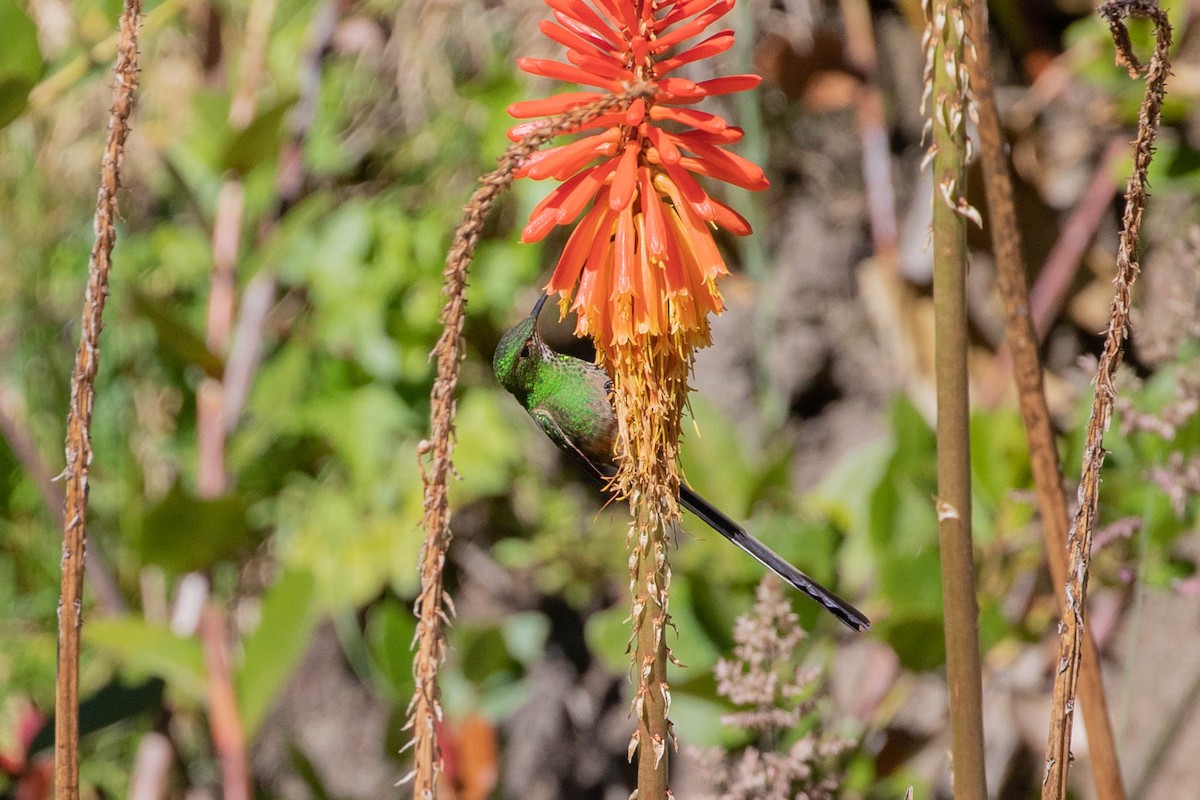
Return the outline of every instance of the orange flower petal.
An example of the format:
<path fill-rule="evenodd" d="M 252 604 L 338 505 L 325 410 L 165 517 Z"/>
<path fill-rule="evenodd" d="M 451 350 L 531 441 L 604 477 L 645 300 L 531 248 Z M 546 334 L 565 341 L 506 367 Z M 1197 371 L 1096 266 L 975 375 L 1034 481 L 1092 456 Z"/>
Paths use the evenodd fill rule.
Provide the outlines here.
<path fill-rule="evenodd" d="M 674 226 L 681 253 L 688 257 L 696 270 L 705 278 L 714 278 L 728 271 L 713 239 L 711 231 L 702 219 L 697 216 L 686 203 L 677 203 L 668 212 L 666 217 L 669 225 Z"/>
<path fill-rule="evenodd" d="M 757 178 L 750 178 L 739 170 L 730 168 L 727 163 L 706 158 L 683 158 L 679 163 L 680 167 L 698 175 L 704 175 L 726 183 L 741 187 L 752 192 L 760 192 L 769 187 L 770 183 L 765 176 L 759 174 Z"/>
<path fill-rule="evenodd" d="M 646 114 L 646 110 L 645 101 L 639 97 L 631 104 L 625 115 L 625 124 L 630 127 L 638 127 L 644 119 Z"/>
<path fill-rule="evenodd" d="M 636 30 L 638 26 L 636 13 L 631 3 L 626 0 L 596 0 L 597 7 L 616 25 L 627 30 Z"/>
<path fill-rule="evenodd" d="M 671 120 L 688 126 L 715 133 L 722 131 L 728 127 L 728 123 L 722 118 L 713 114 L 693 109 L 686 109 L 660 105 L 655 105 L 650 108 L 649 117 L 656 121 Z"/>
<path fill-rule="evenodd" d="M 664 240 L 666 253 L 663 263 L 663 275 L 668 291 L 672 294 L 681 292 L 686 293 L 689 285 L 685 274 L 685 264 L 683 252 L 679 245 L 677 231 L 679 227 L 676 223 L 674 211 L 669 208 L 665 208 Z"/>
<path fill-rule="evenodd" d="M 586 205 L 600 189 L 618 164 L 615 160 L 609 160 L 592 168 L 585 173 L 586 177 L 567 194 L 563 196 L 560 202 L 557 218 L 558 224 L 568 224 L 576 218 Z"/>
<path fill-rule="evenodd" d="M 626 38 L 616 32 L 589 6 L 582 0 L 545 0 L 548 6 L 578 21 L 588 28 L 620 49 Z"/>
<path fill-rule="evenodd" d="M 734 6 L 734 0 L 719 0 L 697 18 L 660 36 L 653 42 L 652 47 L 653 52 L 660 53 L 693 36 L 697 35 L 718 19 L 731 11 Z"/>
<path fill-rule="evenodd" d="M 547 125 L 546 120 L 534 120 L 532 121 L 518 124 L 511 127 L 506 134 L 509 139 L 514 142 L 518 141 L 528 135 L 533 133 Z"/>
<path fill-rule="evenodd" d="M 555 10 L 553 14 L 556 20 L 566 29 L 576 34 L 602 51 L 620 52 L 623 48 L 618 43 L 606 41 L 599 33 L 568 14 Z"/>
<path fill-rule="evenodd" d="M 597 77 L 587 71 L 571 65 L 545 59 L 525 58 L 518 58 L 516 63 L 520 69 L 530 74 L 567 81 L 589 86 L 594 86 L 614 92 L 619 92 L 623 88 L 620 81 Z"/>
<path fill-rule="evenodd" d="M 543 199 L 536 204 L 530 215 L 531 221 L 545 211 L 550 210 L 556 215 L 562 198 L 586 178 L 586 173 L 581 173 L 573 176 L 562 184 L 549 191 Z"/>
<path fill-rule="evenodd" d="M 600 77 L 605 77 L 619 81 L 633 81 L 634 75 L 632 71 L 625 68 L 622 62 L 605 56 L 598 56 L 569 49 L 566 54 L 569 61 L 576 66 L 595 73 Z"/>
<path fill-rule="evenodd" d="M 635 140 L 631 140 L 626 144 L 614 173 L 609 200 L 610 207 L 615 211 L 627 208 L 632 200 L 637 172 L 637 158 L 641 150 L 640 144 Z"/>
<path fill-rule="evenodd" d="M 725 158 L 734 155 L 718 150 L 719 156 L 711 153 L 701 157 L 681 159 L 679 166 L 698 174 L 709 176 L 751 191 L 760 191 L 769 187 L 769 182 L 759 168 L 747 160 L 738 158 Z"/>
<path fill-rule="evenodd" d="M 716 96 L 754 89 L 760 85 L 762 80 L 760 76 L 752 74 L 743 74 L 739 75 L 724 76 L 699 82 L 698 86 L 703 89 L 708 96 Z"/>
<path fill-rule="evenodd" d="M 642 213 L 645 219 L 645 233 L 648 250 L 654 258 L 661 259 L 666 251 L 665 233 L 665 225 L 661 198 L 653 187 L 649 169 L 644 167 L 639 170 L 639 191 Z"/>
<path fill-rule="evenodd" d="M 672 11 L 655 25 L 655 31 L 662 31 L 682 20 L 699 13 L 712 5 L 712 0 L 687 0 L 677 3 Z"/>
<path fill-rule="evenodd" d="M 676 133 L 667 133 L 673 140 L 685 147 L 689 147 L 688 143 L 696 143 L 717 146 L 739 142 L 745 135 L 742 128 L 731 126 L 722 131 L 715 133 L 704 131 L 693 130 Z"/>
<path fill-rule="evenodd" d="M 510 116 L 519 119 L 525 119 L 542 116 L 558 114 L 577 106 L 589 103 L 604 96 L 596 92 L 570 92 L 539 99 L 518 102 L 509 106 L 507 110 Z"/>
<path fill-rule="evenodd" d="M 678 193 L 678 197 L 663 186 L 663 181 L 656 179 L 655 185 L 661 191 L 667 191 L 673 199 L 680 204 L 686 203 L 703 220 L 710 221 L 714 218 L 715 213 L 707 194 L 687 171 L 680 166 L 663 163 L 663 167 L 666 173 L 665 178 L 669 178 L 665 183 L 673 186 Z"/>
<path fill-rule="evenodd" d="M 573 172 L 583 167 L 586 163 L 603 154 L 603 145 L 615 143 L 620 137 L 620 132 L 614 128 L 550 150 L 545 158 L 539 159 L 523 171 L 533 180 L 541 180 L 552 176 L 557 173 L 566 165 L 574 165 Z"/>
<path fill-rule="evenodd" d="M 598 39 L 586 38 L 572 30 L 548 20 L 541 20 L 539 24 L 539 29 L 544 35 L 568 49 L 603 57 L 603 56 L 614 57 L 616 52 L 610 46 Z"/>
<path fill-rule="evenodd" d="M 669 163 L 673 164 L 678 163 L 682 156 L 671 135 L 655 126 L 647 125 L 646 130 L 647 137 L 655 147 L 663 164 Z"/>
<path fill-rule="evenodd" d="M 733 234 L 740 236 L 745 236 L 752 233 L 752 227 L 748 221 L 732 208 L 714 199 L 710 199 L 716 212 L 714 223 Z"/>
<path fill-rule="evenodd" d="M 523 230 L 520 239 L 523 243 L 532 243 L 542 240 L 555 227 L 557 214 L 557 210 L 551 206 L 534 213 Z"/>
<path fill-rule="evenodd" d="M 687 50 L 672 57 L 658 62 L 655 66 L 655 73 L 662 76 L 684 65 L 728 51 L 734 45 L 734 32 L 726 29 L 703 40 Z"/>
<path fill-rule="evenodd" d="M 551 278 L 545 287 L 546 293 L 567 292 L 574 288 L 590 250 L 595 240 L 596 232 L 605 215 L 605 205 L 596 205 L 583 219 L 571 234 L 564 248 Z"/>
<path fill-rule="evenodd" d="M 634 313 L 638 321 L 638 334 L 660 335 L 666 328 L 665 300 L 659 280 L 661 271 L 648 249 L 645 214 L 638 214 L 634 219 L 638 242 L 638 263 L 640 267 L 639 284 L 635 293 Z"/>

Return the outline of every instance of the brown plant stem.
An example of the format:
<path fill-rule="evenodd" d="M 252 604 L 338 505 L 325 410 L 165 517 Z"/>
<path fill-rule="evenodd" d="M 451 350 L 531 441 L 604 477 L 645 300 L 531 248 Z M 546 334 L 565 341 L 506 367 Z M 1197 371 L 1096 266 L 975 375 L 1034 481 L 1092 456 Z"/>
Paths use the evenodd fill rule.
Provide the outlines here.
<path fill-rule="evenodd" d="M 676 745 L 669 716 L 671 699 L 666 666 L 672 658 L 665 636 L 672 624 L 669 609 L 670 568 L 668 535 L 678 523 L 680 479 L 677 466 L 682 412 L 687 395 L 693 351 L 664 336 L 636 337 L 610 355 L 606 365 L 613 377 L 612 399 L 619 425 L 615 451 L 618 469 L 611 488 L 617 496 L 628 498 L 633 520 L 628 534 L 631 607 L 631 671 L 635 689 L 632 707 L 637 726 L 629 744 L 629 757 L 638 756 L 637 799 L 664 800 L 669 797 L 669 750 Z"/>
<path fill-rule="evenodd" d="M 963 34 L 965 4 L 959 0 L 932 0 L 927 38 L 926 89 L 932 102 L 934 207 L 932 236 L 934 267 L 935 367 L 937 406 L 937 505 L 952 740 L 953 793 L 957 800 L 984 800 L 987 796 L 984 762 L 981 673 L 971 525 L 971 489 L 967 355 L 968 322 L 965 284 L 967 265 L 966 224 L 978 214 L 965 200 L 965 121 L 970 112 Z"/>
<path fill-rule="evenodd" d="M 1065 589 L 1067 574 L 1066 550 L 1068 511 L 1062 487 L 1062 472 L 1044 391 L 1036 322 L 1031 315 L 1016 214 L 992 76 L 986 5 L 974 1 L 970 7 L 968 30 L 975 49 L 969 65 L 972 88 L 978 107 L 978 132 L 999 291 L 1004 305 L 1006 335 L 1029 451 L 1049 568 L 1054 585 Z M 1122 800 L 1125 796 L 1096 647 L 1091 635 L 1086 635 L 1083 646 L 1081 705 L 1089 741 L 1096 796 L 1102 800 Z M 1060 607 L 1065 607 L 1066 595 L 1058 595 Z M 1087 242 L 1091 234 L 1070 240 Z"/>
<path fill-rule="evenodd" d="M 1125 195 L 1126 205 L 1116 261 L 1117 269 L 1109 324 L 1097 371 L 1093 401 L 1087 429 L 1076 513 L 1067 539 L 1070 553 L 1058 659 L 1052 699 L 1050 727 L 1042 792 L 1042 800 L 1061 800 L 1066 797 L 1072 723 L 1082 658 L 1087 584 L 1093 531 L 1098 507 L 1099 477 L 1104 458 L 1103 436 L 1110 423 L 1116 391 L 1113 381 L 1127 335 L 1132 286 L 1140 270 L 1137 253 L 1141 222 L 1147 201 L 1146 178 L 1159 123 L 1169 66 L 1169 53 L 1172 31 L 1166 15 L 1153 0 L 1114 0 L 1098 9 L 1111 28 L 1119 60 L 1135 78 L 1142 70 L 1133 52 L 1123 20 L 1131 16 L 1151 18 L 1156 28 L 1155 48 L 1146 75 L 1146 92 L 1139 114 L 1138 134 L 1134 144 L 1134 166 Z"/>
<path fill-rule="evenodd" d="M 1031 290 L 1022 290 L 1023 300 L 1016 305 L 1022 316 L 1029 318 L 1038 344 L 1042 342 L 1059 312 L 1100 222 L 1111 205 L 1116 189 L 1110 173 L 1127 144 L 1124 140 L 1112 140 L 1106 147 L 1093 170 L 1092 177 L 1079 202 L 1068 218 L 1044 263 Z M 980 404 L 986 407 L 995 407 L 1001 400 L 1008 382 L 1008 373 L 1014 369 L 1012 345 L 1005 341 L 1001 346 L 982 386 Z M 985 187 L 990 179 L 989 174 L 1002 175 L 1011 204 L 1012 191 L 1007 169 L 1001 174 L 988 169 L 986 149 L 989 145 L 982 132 L 980 136 L 984 157 Z M 979 74 L 972 73 L 973 84 L 986 79 L 990 89 L 992 76 L 982 77 L 982 69 Z M 1017 231 L 996 234 L 993 240 L 1002 243 Z M 981 124 L 984 117 L 982 97 L 984 91 L 979 90 Z M 1005 246 L 1010 249 L 1020 252 L 1020 246 Z M 1021 286 L 1027 285 L 1022 271 Z M 994 91 L 989 91 L 992 101 L 994 106 Z M 989 209 L 994 204 L 989 193 Z M 1064 522 L 1064 543 L 1062 548 L 1065 553 L 1065 526 Z M 1001 279 L 1001 291 L 1003 300 L 1004 287 Z M 1005 315 L 1013 313 L 1006 306 Z"/>
<path fill-rule="evenodd" d="M 94 220 L 95 240 L 88 263 L 88 280 L 84 295 L 80 342 L 73 367 L 65 449 L 66 472 L 61 591 L 58 613 L 58 653 L 56 687 L 55 760 L 54 770 L 56 799 L 79 800 L 79 670 L 80 638 L 83 622 L 83 591 L 89 471 L 93 456 L 90 436 L 103 310 L 107 296 L 118 206 L 116 196 L 120 183 L 120 171 L 138 80 L 138 32 L 141 16 L 141 0 L 125 0 L 119 23 L 119 40 L 107 139 L 102 157 L 100 183 Z"/>
<path fill-rule="evenodd" d="M 418 651 L 413 664 L 415 686 L 406 728 L 412 728 L 415 766 L 412 776 L 415 799 L 435 798 L 441 765 L 436 736 L 436 723 L 441 719 L 440 692 L 437 680 L 445 650 L 444 627 L 448 620 L 446 604 L 453 608 L 443 590 L 442 574 L 450 539 L 447 483 L 451 468 L 454 428 L 455 392 L 462 362 L 462 331 L 465 318 L 466 273 L 489 212 L 512 181 L 513 173 L 534 151 L 564 131 L 617 107 L 625 107 L 636 98 L 648 98 L 654 91 L 641 82 L 626 90 L 545 120 L 545 125 L 508 147 L 498 160 L 498 167 L 480 179 L 481 186 L 473 194 L 454 233 L 443 274 L 445 303 L 440 316 L 444 329 L 432 353 L 437 357 L 437 373 L 431 392 L 431 438 L 421 443 L 417 452 L 424 486 L 423 525 L 426 533 L 420 558 L 421 589 L 413 608 L 418 618 L 415 639 Z M 431 455 L 428 468 L 423 460 Z"/>
<path fill-rule="evenodd" d="M 648 499 L 634 509 L 635 521 L 630 530 L 630 538 L 636 542 L 631 554 L 631 584 L 634 651 L 631 666 L 637 673 L 634 678 L 636 686 L 633 706 L 637 729 L 630 743 L 630 755 L 638 754 L 637 788 L 636 797 L 660 800 L 668 797 L 669 749 L 674 743 L 674 736 L 669 718 L 670 698 L 667 670 L 670 654 L 666 641 L 666 629 L 670 625 L 666 589 L 670 582 L 671 572 L 667 556 L 667 532 L 679 515 L 677 507 L 663 503 L 656 504 L 673 517 L 664 515 L 661 520 Z"/>

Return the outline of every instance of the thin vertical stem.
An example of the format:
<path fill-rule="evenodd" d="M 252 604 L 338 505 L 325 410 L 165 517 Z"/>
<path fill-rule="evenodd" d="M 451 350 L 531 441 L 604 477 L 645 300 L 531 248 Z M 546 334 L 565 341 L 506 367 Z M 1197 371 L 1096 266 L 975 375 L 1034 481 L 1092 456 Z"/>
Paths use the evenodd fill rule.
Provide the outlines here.
<path fill-rule="evenodd" d="M 636 670 L 634 707 L 637 729 L 630 743 L 630 752 L 638 755 L 637 797 L 655 800 L 668 797 L 669 751 L 673 741 L 673 734 L 668 716 L 670 703 L 667 667 L 670 656 L 665 634 L 670 621 L 667 603 L 667 589 L 671 574 L 667 553 L 666 524 L 648 508 L 653 502 L 647 499 L 635 509 L 636 519 L 631 528 L 631 585 L 634 653 L 630 666 Z"/>
<path fill-rule="evenodd" d="M 1078 498 L 1079 504 L 1068 538 L 1069 555 L 1058 663 L 1055 674 L 1042 800 L 1061 800 L 1066 797 L 1072 723 L 1085 637 L 1086 594 L 1093 531 L 1098 510 L 1099 478 L 1104 459 L 1103 436 L 1110 424 L 1115 391 L 1114 378 L 1127 336 L 1132 286 L 1140 270 L 1137 253 L 1141 223 L 1147 201 L 1146 182 L 1169 72 L 1169 51 L 1172 33 L 1167 16 L 1152 0 L 1118 0 L 1103 5 L 1099 11 L 1109 24 L 1116 44 L 1118 62 L 1124 64 L 1134 78 L 1142 71 L 1133 52 L 1123 20 L 1128 16 L 1148 17 L 1154 22 L 1157 33 L 1154 52 L 1146 76 L 1146 91 L 1140 111 L 1138 135 L 1134 143 L 1134 165 L 1125 196 L 1126 205 L 1116 261 L 1117 268 L 1107 333 L 1097 372 L 1093 402 L 1087 428 Z"/>
<path fill-rule="evenodd" d="M 971 485 L 969 440 L 968 331 L 965 283 L 967 264 L 966 223 L 979 215 L 965 200 L 966 118 L 970 111 L 964 51 L 964 4 L 958 0 L 931 0 L 927 35 L 926 90 L 932 102 L 934 206 L 932 235 L 934 266 L 935 360 L 937 391 L 937 454 L 939 535 L 952 736 L 953 789 L 956 800 L 984 800 L 987 795 L 984 763 L 981 673 L 971 525 Z"/>
<path fill-rule="evenodd" d="M 435 799 L 441 764 L 435 728 L 442 715 L 438 674 L 445 652 L 444 630 L 448 619 L 446 607 L 454 610 L 443 590 L 442 575 L 450 539 L 447 483 L 452 464 L 456 388 L 463 356 L 462 337 L 466 306 L 465 293 L 467 271 L 490 209 L 511 184 L 514 172 L 533 152 L 559 134 L 614 108 L 626 108 L 634 99 L 650 97 L 654 91 L 641 82 L 623 93 L 610 95 L 545 120 L 544 125 L 510 146 L 498 160 L 498 167 L 480 179 L 482 186 L 474 192 L 454 233 L 443 274 L 446 302 L 441 313 L 443 331 L 433 351 L 437 358 L 436 377 L 431 392 L 431 435 L 417 450 L 424 487 L 424 526 L 426 533 L 420 558 L 421 588 L 414 607 L 418 620 L 414 641 L 418 649 L 413 665 L 415 686 L 406 729 L 413 729 L 414 769 L 411 778 L 414 784 L 413 796 L 419 800 Z M 425 466 L 425 457 L 430 455 L 430 466 Z"/>
<path fill-rule="evenodd" d="M 846 56 L 863 77 L 855 92 L 855 101 L 862 152 L 862 167 L 867 213 L 875 255 L 888 270 L 896 270 L 898 239 L 891 161 L 883 95 L 877 84 L 878 62 L 870 7 L 867 0 L 840 0 L 846 34 Z"/>
<path fill-rule="evenodd" d="M 232 689 L 232 673 L 222 609 L 211 599 L 201 621 L 200 637 L 205 656 L 206 678 L 209 691 L 209 727 L 220 761 L 223 796 L 228 800 L 247 800 L 252 794 L 245 738 Z M 229 346 L 237 297 L 236 276 L 245 210 L 245 189 L 240 175 L 229 175 L 218 192 L 211 242 L 212 264 L 206 321 L 206 345 L 210 351 L 224 359 Z M 229 489 L 226 465 L 226 394 L 223 379 L 203 378 L 197 391 L 197 493 L 204 498 L 220 497 Z M 229 114 L 231 128 L 242 131 L 252 122 L 256 109 L 256 94 L 262 77 L 271 26 L 278 0 L 254 0 L 250 6 L 242 50 L 242 60 Z"/>
<path fill-rule="evenodd" d="M 89 258 L 88 281 L 84 295 L 80 341 L 73 368 L 65 450 L 66 474 L 61 593 L 58 614 L 58 661 L 56 685 L 55 792 L 59 800 L 77 800 L 79 796 L 79 674 L 80 638 L 83 622 L 83 592 L 89 471 L 92 460 L 90 430 L 94 401 L 103 310 L 107 296 L 118 206 L 116 194 L 120 184 L 120 171 L 138 80 L 138 32 L 142 7 L 141 0 L 126 0 L 120 20 L 113 96 L 94 221 L 96 238 Z"/>
<path fill-rule="evenodd" d="M 1021 242 L 992 78 L 986 4 L 972 1 L 969 17 L 969 33 L 975 48 L 969 61 L 972 90 L 978 106 L 978 130 L 999 289 L 1005 312 L 1006 340 L 1010 350 L 1019 403 L 1029 445 L 1031 465 L 1041 517 L 1048 565 L 1054 585 L 1064 591 L 1067 579 L 1067 539 L 1068 511 L 1062 487 L 1062 473 L 1044 391 L 1036 326 L 1030 311 L 1030 302 L 1021 253 Z M 1096 647 L 1090 634 L 1084 637 L 1081 703 L 1090 746 L 1092 770 L 1097 797 L 1103 800 L 1123 800 L 1125 795 Z M 1060 591 L 1057 595 L 1061 609 L 1065 606 L 1066 596 Z"/>
<path fill-rule="evenodd" d="M 199 634 L 203 645 L 209 722 L 213 742 L 221 767 L 223 800 L 247 800 L 251 797 L 249 769 L 245 736 L 238 709 L 234 690 L 225 613 L 217 604 L 211 602 L 202 614 L 199 626 Z"/>

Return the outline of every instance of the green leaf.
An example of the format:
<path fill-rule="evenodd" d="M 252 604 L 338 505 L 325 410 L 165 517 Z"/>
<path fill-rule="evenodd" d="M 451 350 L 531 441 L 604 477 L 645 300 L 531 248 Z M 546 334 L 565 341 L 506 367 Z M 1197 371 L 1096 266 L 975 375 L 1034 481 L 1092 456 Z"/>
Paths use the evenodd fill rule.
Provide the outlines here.
<path fill-rule="evenodd" d="M 200 336 L 170 313 L 171 302 L 153 298 L 135 289 L 131 291 L 134 310 L 153 324 L 160 348 L 181 358 L 187 363 L 199 366 L 209 376 L 218 379 L 222 377 L 224 365 L 221 359 L 210 350 Z"/>
<path fill-rule="evenodd" d="M 747 458 L 741 438 L 734 425 L 711 404 L 695 396 L 689 403 L 694 425 L 684 424 L 684 437 L 681 444 L 680 461 L 687 479 L 700 494 L 735 519 L 749 514 L 761 477 L 759 469 Z"/>
<path fill-rule="evenodd" d="M 235 555 L 248 544 L 251 532 L 246 521 L 246 500 L 237 494 L 211 499 L 199 499 L 177 485 L 144 516 L 139 546 L 143 564 L 154 564 L 178 573 L 205 568 Z"/>
<path fill-rule="evenodd" d="M 227 140 L 220 159 L 220 164 L 223 169 L 234 170 L 244 174 L 250 171 L 259 164 L 276 161 L 283 136 L 283 122 L 297 98 L 293 96 L 283 99 L 259 113 L 244 129 L 234 134 Z"/>
<path fill-rule="evenodd" d="M 509 653 L 501 630 L 494 626 L 482 626 L 462 624 L 454 627 L 450 636 L 455 640 L 452 649 L 459 651 L 463 675 L 473 684 L 477 686 L 495 680 L 507 673 L 512 673 L 516 663 Z"/>
<path fill-rule="evenodd" d="M 1031 480 L 1028 450 L 1023 425 L 1015 410 L 981 411 L 971 415 L 971 465 L 976 493 L 995 505 L 1001 504 L 1014 490 L 1028 488 Z"/>
<path fill-rule="evenodd" d="M 244 644 L 244 657 L 235 677 L 240 710 L 247 735 L 252 737 L 280 691 L 301 658 L 317 620 L 314 579 L 308 572 L 292 571 L 284 574 L 273 584 L 263 599 L 259 626 Z"/>
<path fill-rule="evenodd" d="M 506 394 L 494 391 L 476 391 L 467 394 L 459 401 L 456 422 L 455 469 L 461 479 L 452 482 L 449 488 L 451 505 L 456 506 L 480 498 L 501 494 L 508 486 L 512 471 L 521 460 L 518 436 L 530 435 L 528 431 L 537 430 L 530 425 L 524 431 L 513 427 L 500 403 L 516 405 Z"/>
<path fill-rule="evenodd" d="M 747 736 L 745 732 L 723 723 L 720 717 L 730 711 L 728 705 L 713 699 L 678 690 L 672 685 L 671 718 L 677 730 L 688 731 L 688 745 L 702 747 L 735 747 L 744 743 Z"/>
<path fill-rule="evenodd" d="M 887 620 L 884 624 L 877 626 L 880 635 L 895 651 L 901 663 L 905 668 L 916 671 L 925 671 L 933 669 L 945 663 L 945 649 L 943 625 L 941 617 L 937 615 L 908 616 L 898 620 Z"/>
<path fill-rule="evenodd" d="M 550 632 L 550 622 L 544 614 L 533 611 L 512 613 L 504 619 L 501 630 L 508 652 L 521 663 L 526 665 L 542 657 L 545 651 L 545 644 Z"/>
<path fill-rule="evenodd" d="M 671 614 L 677 634 L 668 637 L 675 657 L 692 671 L 699 672 L 707 672 L 712 669 L 720 655 L 716 644 L 705 634 L 702 624 L 695 614 L 695 592 L 692 583 L 686 575 L 676 576 L 671 585 Z"/>
<path fill-rule="evenodd" d="M 110 683 L 82 701 L 79 708 L 80 735 L 86 735 L 146 712 L 159 712 L 163 707 L 163 696 L 164 682 L 159 678 L 153 678 L 135 686 L 126 686 L 118 680 Z M 27 749 L 27 755 L 31 756 L 54 746 L 55 720 L 53 714 L 34 737 Z"/>
<path fill-rule="evenodd" d="M 0 0 L 0 34 L 3 38 L 3 43 L 0 47 L 0 128 L 5 127 L 19 116 L 27 106 L 29 93 L 43 73 L 44 66 L 38 44 L 36 27 L 16 0 Z"/>
<path fill-rule="evenodd" d="M 618 605 L 590 615 L 585 622 L 585 637 L 590 651 L 614 674 L 623 674 L 629 667 L 629 660 L 626 654 L 630 641 L 631 630 L 628 622 L 629 610 L 626 606 Z"/>
<path fill-rule="evenodd" d="M 168 627 L 150 623 L 139 617 L 126 615 L 89 620 L 84 629 L 84 639 L 87 644 L 106 653 L 133 674 L 157 676 L 165 680 L 171 689 L 182 694 L 194 702 L 202 704 L 206 695 L 205 684 L 205 671 L 201 646 L 197 639 L 177 637 Z"/>
<path fill-rule="evenodd" d="M 406 702 L 412 693 L 413 684 L 411 647 L 416 621 L 411 610 L 394 599 L 390 598 L 370 608 L 366 624 L 366 637 L 372 670 L 376 684 L 383 694 L 394 702 Z"/>

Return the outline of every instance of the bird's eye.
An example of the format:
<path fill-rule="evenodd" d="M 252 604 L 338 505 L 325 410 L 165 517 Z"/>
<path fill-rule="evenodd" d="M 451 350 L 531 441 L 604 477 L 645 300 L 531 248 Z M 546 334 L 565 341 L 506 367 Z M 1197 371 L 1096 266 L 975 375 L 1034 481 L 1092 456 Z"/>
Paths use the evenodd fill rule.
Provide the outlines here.
<path fill-rule="evenodd" d="M 528 358 L 531 354 L 531 342 L 525 342 L 520 351 L 519 356 L 521 358 Z"/>

